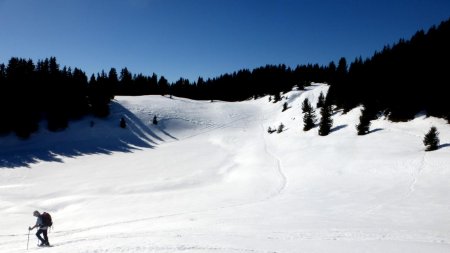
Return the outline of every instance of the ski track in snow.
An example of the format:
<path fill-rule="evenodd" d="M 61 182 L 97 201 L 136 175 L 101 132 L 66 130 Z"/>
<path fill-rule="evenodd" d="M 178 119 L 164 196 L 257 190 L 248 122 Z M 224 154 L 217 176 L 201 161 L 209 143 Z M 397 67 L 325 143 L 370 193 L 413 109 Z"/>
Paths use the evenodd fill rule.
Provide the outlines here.
<path fill-rule="evenodd" d="M 269 151 L 269 149 L 267 145 L 267 141 L 265 135 L 265 130 L 263 124 L 261 122 L 262 136 L 264 143 L 264 147 L 265 153 L 269 155 L 271 157 L 276 161 L 276 172 L 279 176 L 280 180 L 280 184 L 276 192 L 270 196 L 265 200 L 267 200 L 271 199 L 281 194 L 283 190 L 287 187 L 287 178 L 285 174 L 283 173 L 282 166 L 280 158 L 273 153 Z"/>
<path fill-rule="evenodd" d="M 388 201 L 382 203 L 370 208 L 360 215 L 361 217 L 370 214 L 372 214 L 376 211 L 381 209 L 386 206 L 394 204 L 403 199 L 407 199 L 407 198 L 411 197 L 415 190 L 418 180 L 424 169 L 426 156 L 426 153 L 424 153 L 422 158 L 419 164 L 416 169 L 412 171 L 412 176 L 411 174 L 412 179 L 410 184 L 407 190 L 403 195 L 399 195 L 398 197 Z"/>
<path fill-rule="evenodd" d="M 422 173 L 426 164 L 426 158 L 427 154 L 428 153 L 424 152 L 423 156 L 419 165 L 417 169 L 413 174 L 413 179 L 411 184 L 409 188 L 409 191 L 406 197 L 408 197 L 412 195 L 415 190 L 416 186 L 420 176 Z"/>
<path fill-rule="evenodd" d="M 280 183 L 276 191 L 268 196 L 255 201 L 243 203 L 203 210 L 178 213 L 165 215 L 154 216 L 140 219 L 130 220 L 105 224 L 72 230 L 58 231 L 51 233 L 57 238 L 103 228 L 140 222 L 158 219 L 180 216 L 212 212 L 218 210 L 229 209 L 253 205 L 268 201 L 273 198 L 281 194 L 287 184 L 287 179 L 282 170 L 281 160 L 268 149 L 263 122 L 260 122 L 261 130 L 261 135 L 263 139 L 263 144 L 264 152 L 271 157 L 276 163 L 274 170 L 280 179 Z M 182 141 L 229 127 L 233 127 L 235 123 L 257 118 L 257 116 L 246 115 L 221 125 L 207 127 L 206 130 L 183 138 L 177 141 Z M 228 250 L 246 252 L 262 252 L 260 251 L 235 249 L 226 248 L 228 249 L 218 248 L 206 248 L 196 247 L 194 248 L 187 248 L 185 249 L 210 250 L 225 250 L 226 253 Z M 90 239 L 81 239 L 74 242 L 83 241 L 97 240 L 111 237 L 111 235 L 107 235 L 96 239 L 88 238 Z M 22 235 L 0 235 L 0 237 L 13 237 L 20 236 Z M 115 251 L 104 251 L 92 251 L 95 252 L 116 252 Z M 180 247 L 174 248 L 163 248 L 164 250 L 169 249 L 179 249 Z M 10 241 L 11 245 L 20 241 Z M 185 120 L 185 119 L 178 117 L 175 119 Z M 156 250 L 159 248 L 148 248 L 151 249 Z M 172 120 L 176 118 L 168 118 Z M 67 243 L 73 243 L 72 241 Z"/>
<path fill-rule="evenodd" d="M 422 158 L 421 159 L 417 167 L 417 169 L 413 170 L 412 171 L 411 175 L 412 179 L 407 191 L 404 195 L 401 195 L 394 199 L 386 202 L 384 202 L 375 206 L 370 208 L 360 215 L 360 216 L 364 216 L 368 214 L 373 214 L 376 210 L 380 210 L 381 209 L 385 206 L 396 203 L 397 202 L 402 199 L 411 197 L 411 196 L 414 192 L 417 184 L 426 164 L 426 160 L 427 152 L 423 152 Z M 385 131 L 394 132 L 392 133 L 409 135 L 412 137 L 418 138 L 420 139 L 424 137 L 412 132 L 393 128 L 389 128 L 387 129 L 382 129 Z"/>

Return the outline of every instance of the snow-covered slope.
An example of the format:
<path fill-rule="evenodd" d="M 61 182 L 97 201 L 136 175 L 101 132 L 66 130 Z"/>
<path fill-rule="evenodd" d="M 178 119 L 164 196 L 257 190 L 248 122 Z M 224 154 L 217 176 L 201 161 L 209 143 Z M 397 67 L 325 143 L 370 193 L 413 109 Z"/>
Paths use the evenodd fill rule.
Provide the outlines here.
<path fill-rule="evenodd" d="M 374 121 L 370 135 L 357 136 L 355 128 L 360 112 L 358 108 L 344 115 L 338 113 L 333 116 L 334 126 L 332 133 L 325 137 L 318 136 L 316 128 L 308 132 L 302 132 L 301 104 L 306 97 L 315 104 L 319 93 L 328 91 L 327 85 L 315 84 L 304 91 L 293 91 L 285 94 L 282 103 L 269 103 L 267 98 L 236 103 L 196 101 L 158 96 L 118 97 L 112 107 L 112 115 L 106 120 L 87 118 L 74 123 L 64 133 L 49 133 L 43 129 L 28 141 L 19 141 L 13 136 L 1 137 L 0 143 L 0 252 L 27 252 L 27 227 L 35 222 L 32 213 L 35 209 L 52 213 L 55 225 L 49 235 L 53 248 L 37 248 L 33 232 L 30 237 L 30 251 L 67 252 L 450 252 L 450 127 L 443 120 L 421 116 L 408 123 L 392 123 L 382 119 Z M 424 152 L 422 137 L 432 124 L 440 130 L 441 148 L 434 152 Z M 267 134 L 267 127 L 277 127 L 282 122 L 287 129 L 279 134 Z M 127 129 L 118 128 L 121 116 L 127 120 Z M 291 108 L 282 113 L 282 104 L 286 100 Z M 155 114 L 159 121 L 157 127 L 151 123 Z"/>

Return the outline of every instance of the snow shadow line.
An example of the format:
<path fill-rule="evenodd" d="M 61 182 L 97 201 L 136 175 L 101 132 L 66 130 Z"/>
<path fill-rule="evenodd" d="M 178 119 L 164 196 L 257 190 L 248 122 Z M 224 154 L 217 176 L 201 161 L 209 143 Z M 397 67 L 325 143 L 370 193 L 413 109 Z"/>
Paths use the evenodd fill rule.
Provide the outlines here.
<path fill-rule="evenodd" d="M 450 143 L 444 143 L 446 144 L 442 144 L 438 146 L 438 149 L 442 149 L 445 148 L 450 147 Z"/>
<path fill-rule="evenodd" d="M 114 101 L 111 104 L 111 114 L 105 119 L 92 118 L 90 121 L 88 116 L 78 121 L 71 121 L 68 129 L 63 132 L 57 133 L 51 133 L 46 130 L 42 131 L 44 133 L 33 135 L 27 140 L 17 140 L 17 145 L 12 149 L 5 148 L 0 145 L 0 169 L 12 169 L 20 167 L 25 167 L 29 168 L 31 164 L 37 163 L 41 161 L 48 162 L 63 162 L 62 157 L 73 158 L 79 156 L 97 154 L 111 154 L 115 152 L 122 152 L 127 153 L 146 148 L 153 148 L 157 145 L 157 141 L 163 142 L 165 140 L 159 136 L 148 126 L 137 117 L 130 111 L 118 103 Z M 126 120 L 127 125 L 125 129 L 119 128 L 119 122 L 122 117 Z M 75 127 L 80 128 L 75 130 L 77 135 L 81 135 L 79 140 L 69 132 L 74 130 Z M 171 138 L 175 138 L 168 133 L 160 131 Z M 59 134 L 60 138 L 52 137 Z"/>
<path fill-rule="evenodd" d="M 345 124 L 342 124 L 344 125 L 340 125 L 335 127 L 330 130 L 330 132 L 335 132 L 347 127 L 349 125 Z"/>
<path fill-rule="evenodd" d="M 382 128 L 375 128 L 377 129 L 373 129 L 368 132 L 368 134 L 374 133 L 380 131 L 385 130 Z"/>

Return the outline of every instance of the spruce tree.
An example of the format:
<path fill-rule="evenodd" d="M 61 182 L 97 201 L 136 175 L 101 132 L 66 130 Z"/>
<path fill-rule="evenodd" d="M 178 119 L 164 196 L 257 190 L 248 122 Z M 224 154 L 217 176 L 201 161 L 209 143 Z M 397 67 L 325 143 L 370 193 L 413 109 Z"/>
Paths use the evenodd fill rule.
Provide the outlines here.
<path fill-rule="evenodd" d="M 122 117 L 120 121 L 120 127 L 122 128 L 126 128 L 126 122 L 124 118 Z"/>
<path fill-rule="evenodd" d="M 305 131 L 309 131 L 311 129 L 315 126 L 316 118 L 316 114 L 315 116 L 314 110 L 311 105 L 308 99 L 307 98 L 303 101 L 302 106 L 303 118 L 304 126 L 303 130 Z"/>
<path fill-rule="evenodd" d="M 332 124 L 333 126 L 333 121 L 331 117 L 331 114 L 332 110 L 331 105 L 326 105 L 321 108 L 321 117 L 319 125 L 319 130 L 318 132 L 320 136 L 325 136 L 329 134 L 331 130 Z"/>
<path fill-rule="evenodd" d="M 434 127 L 431 127 L 429 131 L 424 137 L 423 142 L 426 147 L 425 151 L 432 151 L 437 150 L 440 142 L 438 137 L 439 133 L 437 130 L 437 128 L 433 126 Z"/>
<path fill-rule="evenodd" d="M 169 84 L 167 79 L 163 76 L 161 76 L 158 82 L 158 90 L 161 95 L 163 95 L 168 94 L 169 90 Z"/>
<path fill-rule="evenodd" d="M 285 110 L 289 109 L 288 104 L 286 101 L 283 105 L 283 107 L 282 112 L 287 111 Z"/>
<path fill-rule="evenodd" d="M 120 119 L 120 125 L 119 123 L 120 128 L 126 128 L 127 127 L 127 123 L 123 117 Z"/>
<path fill-rule="evenodd" d="M 370 121 L 372 118 L 366 107 L 365 106 L 362 110 L 361 108 L 361 115 L 359 118 L 360 121 L 358 125 L 356 125 L 357 133 L 359 135 L 364 135 L 368 133 L 370 128 L 371 123 Z"/>
<path fill-rule="evenodd" d="M 114 95 L 117 93 L 119 86 L 118 88 L 119 81 L 117 71 L 115 68 L 111 68 L 108 74 L 108 80 L 107 84 L 108 90 L 107 89 L 108 94 L 110 97 L 110 99 L 114 99 Z"/>
<path fill-rule="evenodd" d="M 157 116 L 155 115 L 153 119 L 153 124 L 156 125 L 158 124 Z"/>

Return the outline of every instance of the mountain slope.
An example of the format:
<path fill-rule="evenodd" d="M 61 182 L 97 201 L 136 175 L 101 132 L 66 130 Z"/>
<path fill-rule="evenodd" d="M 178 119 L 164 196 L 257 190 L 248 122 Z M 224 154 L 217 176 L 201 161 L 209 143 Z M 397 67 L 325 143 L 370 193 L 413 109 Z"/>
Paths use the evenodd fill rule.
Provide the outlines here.
<path fill-rule="evenodd" d="M 55 221 L 54 230 L 50 234 L 50 242 L 56 246 L 45 252 L 364 252 L 447 252 L 450 248 L 449 182 L 449 150 L 450 130 L 443 120 L 419 116 L 411 122 L 393 123 L 381 119 L 373 122 L 372 133 L 366 136 L 356 136 L 355 126 L 360 113 L 357 108 L 345 115 L 335 114 L 333 132 L 327 137 L 318 136 L 316 127 L 307 133 L 302 131 L 301 103 L 307 96 L 315 106 L 319 92 L 327 92 L 328 86 L 316 84 L 304 90 L 286 93 L 282 103 L 269 103 L 267 98 L 236 103 L 196 101 L 158 96 L 120 97 L 114 102 L 111 118 L 100 120 L 85 119 L 72 124 L 68 132 L 53 134 L 43 131 L 31 140 L 23 142 L 10 135 L 0 144 L 2 167 L 0 171 L 0 228 L 0 252 L 26 252 L 27 226 L 33 223 L 32 211 L 36 209 L 51 212 Z M 432 124 L 438 127 L 443 146 L 435 152 L 425 153 L 421 138 Z M 267 127 L 277 127 L 282 122 L 287 128 L 283 133 L 268 135 Z M 127 129 L 118 128 L 121 116 L 127 120 Z M 282 113 L 282 104 L 286 100 L 292 108 Z M 155 114 L 159 120 L 158 126 L 151 124 Z M 31 251 L 35 250 L 35 239 L 32 235 Z"/>

